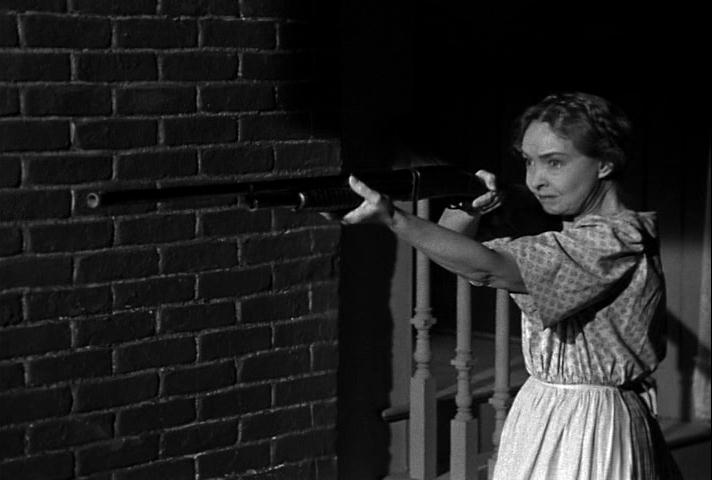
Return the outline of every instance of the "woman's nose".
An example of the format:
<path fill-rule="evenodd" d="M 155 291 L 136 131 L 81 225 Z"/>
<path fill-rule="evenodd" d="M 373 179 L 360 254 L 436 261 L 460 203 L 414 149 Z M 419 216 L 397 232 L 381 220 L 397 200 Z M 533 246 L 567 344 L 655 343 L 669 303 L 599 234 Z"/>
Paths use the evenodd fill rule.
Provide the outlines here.
<path fill-rule="evenodd" d="M 529 166 L 527 170 L 526 181 L 527 185 L 533 190 L 538 190 L 547 184 L 546 179 L 544 173 L 541 168 L 537 168 L 535 164 Z"/>

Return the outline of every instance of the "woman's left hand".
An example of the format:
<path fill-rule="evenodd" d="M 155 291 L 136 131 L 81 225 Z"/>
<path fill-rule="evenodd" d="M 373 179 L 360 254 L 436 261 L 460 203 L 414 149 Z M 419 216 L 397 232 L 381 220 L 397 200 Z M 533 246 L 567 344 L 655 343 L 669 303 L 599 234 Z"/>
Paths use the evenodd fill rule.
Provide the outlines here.
<path fill-rule="evenodd" d="M 502 192 L 498 189 L 496 181 L 496 176 L 492 173 L 485 170 L 479 170 L 474 174 L 481 180 L 488 190 L 489 191 L 476 198 L 472 202 L 465 210 L 472 215 L 484 215 L 500 207 L 503 202 L 503 197 Z"/>
<path fill-rule="evenodd" d="M 352 175 L 349 178 L 349 185 L 353 191 L 363 198 L 363 202 L 356 208 L 343 216 L 340 223 L 347 224 L 372 223 L 380 223 L 389 226 L 393 224 L 395 208 L 389 197 L 370 188 L 364 183 Z"/>
<path fill-rule="evenodd" d="M 480 217 L 500 207 L 503 201 L 503 196 L 501 191 L 497 187 L 495 175 L 490 172 L 483 170 L 479 170 L 475 174 L 482 182 L 489 191 L 477 197 L 471 202 L 464 202 L 459 205 L 446 208 L 439 219 L 438 224 L 451 230 L 470 236 L 474 236 Z"/>

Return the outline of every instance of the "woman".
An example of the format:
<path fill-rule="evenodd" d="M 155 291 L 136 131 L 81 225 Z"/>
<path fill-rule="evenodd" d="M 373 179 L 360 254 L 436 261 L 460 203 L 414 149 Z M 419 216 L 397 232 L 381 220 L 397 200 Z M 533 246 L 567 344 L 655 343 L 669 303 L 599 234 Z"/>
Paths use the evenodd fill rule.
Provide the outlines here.
<path fill-rule="evenodd" d="M 385 197 L 353 177 L 349 180 L 353 190 L 364 198 L 362 205 L 343 216 L 343 223 L 379 222 L 385 225 L 437 263 L 477 285 L 507 289 L 522 311 L 522 350 L 530 377 L 513 402 L 502 435 L 494 478 L 499 480 L 644 479 L 680 479 L 654 417 L 655 407 L 648 379 L 664 356 L 665 290 L 658 247 L 654 213 L 630 211 L 622 202 L 618 180 L 625 164 L 631 126 L 623 113 L 607 101 L 594 95 L 575 93 L 549 96 L 521 115 L 513 144 L 526 166 L 526 185 L 547 213 L 562 217 L 563 230 L 516 238 L 503 238 L 481 243 L 470 237 L 481 214 L 498 207 L 501 200 L 492 173 L 477 172 L 491 191 L 474 201 L 468 212 L 447 209 L 438 225 L 400 211 Z"/>

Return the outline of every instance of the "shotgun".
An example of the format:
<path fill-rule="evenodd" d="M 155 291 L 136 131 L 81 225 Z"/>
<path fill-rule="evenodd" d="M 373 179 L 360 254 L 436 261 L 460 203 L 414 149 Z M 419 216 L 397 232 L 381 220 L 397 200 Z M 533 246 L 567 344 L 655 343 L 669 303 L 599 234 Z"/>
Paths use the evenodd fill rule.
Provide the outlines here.
<path fill-rule="evenodd" d="M 88 192 L 85 199 L 88 207 L 94 209 L 129 203 L 160 202 L 196 197 L 237 196 L 240 200 L 238 204 L 252 210 L 263 208 L 287 207 L 294 210 L 325 211 L 341 211 L 357 207 L 364 200 L 353 192 L 348 184 L 348 174 L 305 178 L 277 179 L 263 179 L 240 182 L 186 184 L 153 188 L 119 189 Z M 469 201 L 486 192 L 486 188 L 474 174 L 453 166 L 426 166 L 414 168 L 356 173 L 355 176 L 364 182 L 371 188 L 395 200 L 412 201 L 429 198 L 447 198 L 452 206 L 464 208 Z"/>

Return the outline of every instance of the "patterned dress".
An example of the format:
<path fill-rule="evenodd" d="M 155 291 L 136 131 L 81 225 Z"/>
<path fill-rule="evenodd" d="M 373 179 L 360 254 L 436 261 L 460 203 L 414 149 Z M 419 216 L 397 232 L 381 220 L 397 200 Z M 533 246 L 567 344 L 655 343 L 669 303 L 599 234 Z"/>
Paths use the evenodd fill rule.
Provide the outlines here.
<path fill-rule="evenodd" d="M 498 480 L 668 480 L 681 478 L 666 447 L 654 414 L 654 401 L 648 401 L 646 382 L 665 354 L 665 288 L 660 259 L 654 214 L 624 211 L 612 216 L 588 215 L 573 222 L 565 222 L 562 231 L 510 239 L 497 239 L 485 243 L 488 247 L 510 254 L 517 262 L 528 293 L 511 295 L 522 311 L 522 347 L 529 378 L 514 400 L 503 430 L 494 478 Z"/>

